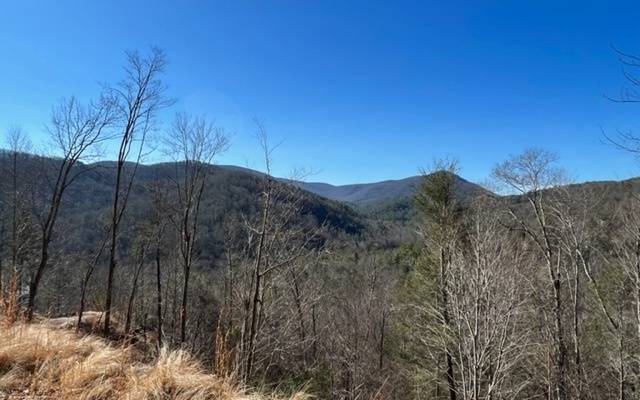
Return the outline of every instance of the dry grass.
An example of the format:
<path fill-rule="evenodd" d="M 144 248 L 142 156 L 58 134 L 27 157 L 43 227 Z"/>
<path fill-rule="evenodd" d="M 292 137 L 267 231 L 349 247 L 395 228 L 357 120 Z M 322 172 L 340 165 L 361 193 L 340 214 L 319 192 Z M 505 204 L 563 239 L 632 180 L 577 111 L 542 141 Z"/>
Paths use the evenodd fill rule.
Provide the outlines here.
<path fill-rule="evenodd" d="M 68 330 L 52 328 L 43 324 L 19 325 L 0 328 L 0 398 L 35 398 L 103 400 L 109 399 L 152 400 L 170 399 L 181 400 L 259 400 L 268 398 L 258 394 L 249 394 L 227 380 L 205 373 L 200 365 L 187 352 L 162 350 L 154 363 L 143 363 L 137 356 L 136 351 L 129 347 L 119 347 L 103 339 L 92 336 L 81 337 Z M 306 397 L 302 394 L 293 397 L 300 399 Z"/>

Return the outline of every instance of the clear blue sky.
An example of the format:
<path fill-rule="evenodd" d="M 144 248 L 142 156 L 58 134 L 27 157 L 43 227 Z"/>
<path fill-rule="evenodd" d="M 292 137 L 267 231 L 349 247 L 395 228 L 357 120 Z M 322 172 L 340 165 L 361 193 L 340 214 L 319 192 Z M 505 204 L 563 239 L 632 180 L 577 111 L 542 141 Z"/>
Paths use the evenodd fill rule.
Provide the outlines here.
<path fill-rule="evenodd" d="M 320 172 L 311 179 L 340 184 L 413 176 L 420 166 L 427 166 L 433 158 L 450 155 L 461 159 L 462 175 L 472 180 L 483 180 L 496 162 L 533 145 L 557 151 L 565 167 L 579 180 L 617 179 L 640 174 L 639 162 L 603 143 L 601 130 L 640 129 L 640 105 L 612 104 L 603 95 L 615 95 L 625 82 L 611 44 L 630 52 L 640 53 L 640 2 L 488 1 L 411 2 L 331 1 L 134 1 L 108 0 L 8 1 L 0 2 L 0 132 L 13 124 L 21 124 L 39 143 L 52 104 L 60 97 L 74 94 L 84 99 L 98 92 L 98 83 L 118 80 L 124 50 L 163 47 L 170 61 L 165 79 L 178 103 L 169 114 L 182 109 L 210 116 L 235 133 L 230 151 L 219 162 L 259 167 L 251 120 L 255 116 L 264 120 L 273 140 L 284 140 L 276 156 L 275 173 L 285 175 L 292 167 L 310 167 Z"/>

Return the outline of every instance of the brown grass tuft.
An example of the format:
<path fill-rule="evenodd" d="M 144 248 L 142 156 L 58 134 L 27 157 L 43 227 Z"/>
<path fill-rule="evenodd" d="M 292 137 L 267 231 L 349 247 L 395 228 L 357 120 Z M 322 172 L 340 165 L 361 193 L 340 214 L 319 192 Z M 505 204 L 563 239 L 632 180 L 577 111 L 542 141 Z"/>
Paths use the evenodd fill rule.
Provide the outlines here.
<path fill-rule="evenodd" d="M 43 324 L 17 325 L 0 328 L 0 394 L 20 393 L 20 399 L 26 393 L 33 398 L 43 398 L 93 400 L 122 399 L 133 400 L 160 400 L 164 399 L 187 400 L 257 400 L 269 398 L 258 394 L 247 394 L 231 382 L 206 373 L 197 361 L 184 351 L 170 351 L 163 348 L 154 363 L 142 363 L 132 348 L 123 346 L 118 347 L 103 339 L 92 336 L 81 337 L 70 331 L 52 328 Z M 302 393 L 291 398 L 297 400 L 307 398 Z"/>

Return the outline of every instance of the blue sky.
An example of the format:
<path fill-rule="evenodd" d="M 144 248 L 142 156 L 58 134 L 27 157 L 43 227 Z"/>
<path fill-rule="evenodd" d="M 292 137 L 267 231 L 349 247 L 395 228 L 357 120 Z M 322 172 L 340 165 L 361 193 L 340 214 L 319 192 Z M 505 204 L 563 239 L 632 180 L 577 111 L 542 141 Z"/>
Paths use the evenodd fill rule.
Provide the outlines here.
<path fill-rule="evenodd" d="M 463 176 L 476 181 L 484 181 L 495 163 L 534 145 L 558 152 L 564 167 L 578 180 L 619 179 L 640 174 L 638 161 L 604 143 L 600 130 L 640 129 L 640 105 L 614 104 L 603 97 L 616 94 L 625 83 L 612 45 L 640 55 L 640 2 L 489 1 L 409 2 L 333 1 L 107 1 L 65 0 L 53 1 L 0 1 L 0 133 L 13 124 L 23 125 L 36 143 L 45 141 L 43 131 L 51 106 L 62 96 L 93 97 L 99 90 L 99 83 L 119 80 L 124 51 L 157 45 L 166 51 L 169 62 L 165 80 L 178 103 L 165 113 L 168 120 L 176 110 L 208 115 L 234 134 L 230 150 L 218 162 L 260 167 L 260 161 L 251 118 L 263 119 L 273 141 L 283 141 L 275 156 L 275 174 L 286 175 L 291 168 L 304 167 L 318 171 L 311 179 L 338 184 L 398 178 L 412 175 L 438 157 L 451 156 L 459 158 Z"/>

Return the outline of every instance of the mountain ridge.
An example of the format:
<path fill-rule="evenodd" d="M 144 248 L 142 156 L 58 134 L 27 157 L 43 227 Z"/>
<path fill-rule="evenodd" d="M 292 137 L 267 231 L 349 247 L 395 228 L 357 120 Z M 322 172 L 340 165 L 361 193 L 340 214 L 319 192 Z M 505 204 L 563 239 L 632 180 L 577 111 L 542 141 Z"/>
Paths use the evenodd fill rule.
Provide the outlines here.
<path fill-rule="evenodd" d="M 399 202 L 408 203 L 419 185 L 423 176 L 415 175 L 404 178 L 392 179 L 362 183 L 354 183 L 338 185 L 320 181 L 300 181 L 277 177 L 273 178 L 281 182 L 292 184 L 305 191 L 323 198 L 359 208 L 367 209 L 380 207 Z M 488 193 L 502 197 L 520 196 L 516 193 L 495 193 L 454 173 L 458 192 L 462 199 L 477 194 Z M 568 182 L 562 186 L 567 187 L 590 186 L 595 187 L 613 185 L 640 185 L 640 177 L 631 177 L 623 179 L 589 180 L 577 182 Z M 264 172 L 246 167 L 229 164 L 212 164 L 212 166 L 228 173 L 243 174 L 259 178 L 266 176 Z M 167 167 L 174 164 L 174 162 L 157 162 L 159 163 L 141 164 L 142 169 Z M 109 166 L 114 162 L 106 160 L 84 164 L 88 166 L 95 165 Z"/>
<path fill-rule="evenodd" d="M 420 184 L 423 177 L 419 175 L 398 179 L 391 179 L 382 181 L 367 183 L 361 183 L 342 185 L 334 185 L 322 182 L 303 182 L 299 183 L 300 187 L 308 191 L 333 200 L 344 202 L 358 206 L 370 206 L 385 203 L 390 201 L 407 199 L 411 198 Z M 467 180 L 456 174 L 454 175 L 456 190 L 460 196 L 465 197 L 476 194 L 488 192 L 487 190 L 478 185 Z"/>

